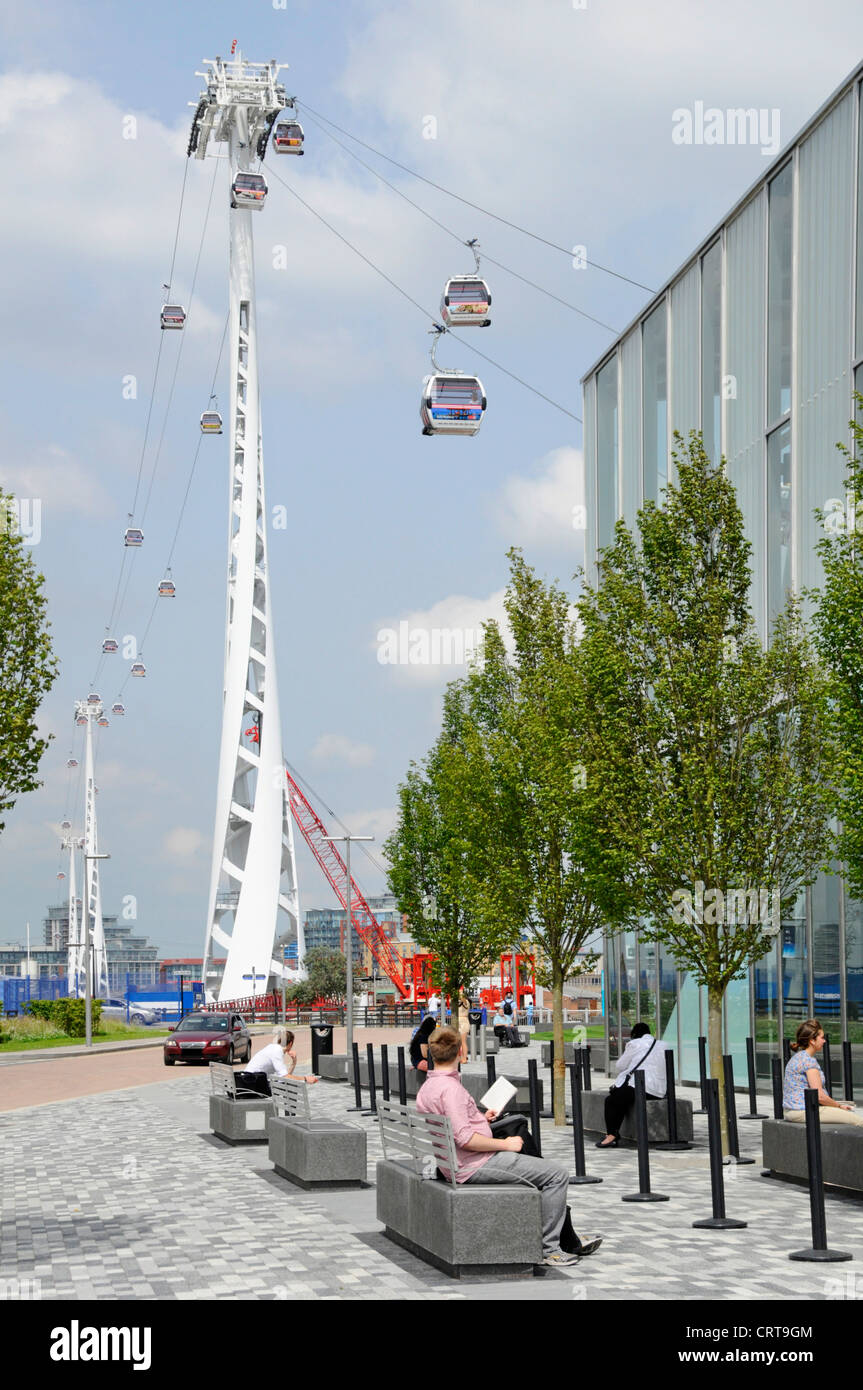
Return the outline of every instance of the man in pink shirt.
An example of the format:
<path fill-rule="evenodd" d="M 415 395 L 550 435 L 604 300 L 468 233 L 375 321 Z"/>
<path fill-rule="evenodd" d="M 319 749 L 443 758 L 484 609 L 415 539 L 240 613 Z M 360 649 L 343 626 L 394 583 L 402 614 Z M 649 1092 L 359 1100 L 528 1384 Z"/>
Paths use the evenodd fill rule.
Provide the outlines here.
<path fill-rule="evenodd" d="M 497 1118 L 494 1111 L 480 1112 L 470 1093 L 462 1085 L 458 1073 L 459 1036 L 452 1028 L 438 1028 L 430 1037 L 428 1046 L 434 1061 L 434 1070 L 428 1074 L 417 1095 L 417 1110 L 421 1113 L 443 1114 L 449 1118 L 454 1137 L 458 1167 L 455 1177 L 457 1183 L 492 1184 L 526 1183 L 540 1190 L 543 1231 L 543 1263 L 555 1267 L 574 1265 L 582 1255 L 591 1254 L 602 1243 L 599 1237 L 583 1242 L 575 1254 L 568 1254 L 560 1249 L 560 1237 L 567 1210 L 566 1198 L 568 1183 L 568 1171 L 543 1159 L 522 1155 L 522 1137 L 494 1138 L 489 1122 Z"/>

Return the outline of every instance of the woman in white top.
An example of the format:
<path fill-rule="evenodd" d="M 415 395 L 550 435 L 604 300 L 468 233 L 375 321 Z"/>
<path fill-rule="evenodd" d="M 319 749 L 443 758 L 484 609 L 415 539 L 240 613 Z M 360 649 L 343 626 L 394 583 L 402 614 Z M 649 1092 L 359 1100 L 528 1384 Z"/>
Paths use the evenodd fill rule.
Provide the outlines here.
<path fill-rule="evenodd" d="M 645 1072 L 645 1086 L 648 1099 L 662 1099 L 666 1093 L 665 1045 L 652 1037 L 647 1023 L 639 1022 L 632 1027 L 630 1040 L 614 1067 L 619 1076 L 605 1100 L 606 1137 L 596 1143 L 596 1148 L 618 1147 L 620 1127 L 624 1118 L 634 1104 L 635 1094 L 633 1075 L 637 1069 Z"/>
<path fill-rule="evenodd" d="M 271 1094 L 269 1079 L 270 1075 L 289 1076 L 294 1074 L 297 1061 L 296 1051 L 293 1049 L 294 1033 L 282 1027 L 277 1027 L 272 1034 L 272 1042 L 256 1053 L 244 1071 L 237 1074 L 237 1084 L 245 1089 L 256 1091 L 266 1096 Z M 316 1083 L 319 1077 L 312 1075 L 295 1078 L 310 1084 Z"/>

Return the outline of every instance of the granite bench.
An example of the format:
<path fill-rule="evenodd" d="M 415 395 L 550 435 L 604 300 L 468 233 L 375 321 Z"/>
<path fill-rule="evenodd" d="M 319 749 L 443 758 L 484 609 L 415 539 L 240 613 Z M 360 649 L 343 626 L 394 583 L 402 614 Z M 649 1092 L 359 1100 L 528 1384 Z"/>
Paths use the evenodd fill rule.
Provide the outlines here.
<path fill-rule="evenodd" d="M 506 1077 L 516 1088 L 516 1094 L 506 1107 L 507 1113 L 530 1115 L 529 1085 L 527 1077 L 511 1075 Z M 463 1070 L 460 1078 L 464 1087 L 468 1090 L 478 1104 L 489 1088 L 487 1076 L 477 1073 L 466 1072 Z M 538 1103 L 541 1111 L 543 1107 L 543 1079 L 538 1077 L 537 1086 Z M 506 1075 L 506 1071 L 502 1070 L 497 1075 Z"/>
<path fill-rule="evenodd" d="M 385 1158 L 377 1163 L 377 1216 L 390 1240 L 453 1278 L 530 1278 L 542 1260 L 541 1200 L 539 1190 L 526 1186 L 476 1186 L 437 1179 L 440 1164 L 453 1175 L 458 1167 L 449 1119 L 439 1115 L 421 1115 L 394 1102 L 378 1101 L 378 1117 Z"/>
<path fill-rule="evenodd" d="M 269 1145 L 268 1156 L 278 1175 L 307 1190 L 355 1187 L 365 1184 L 367 1169 L 367 1134 L 354 1126 L 334 1120 L 313 1118 L 309 1100 L 309 1086 L 304 1082 L 289 1077 L 274 1079 L 271 1085 L 275 1114 L 267 1120 L 267 1130 Z"/>
<path fill-rule="evenodd" d="M 209 1063 L 211 1093 L 209 1099 L 209 1120 L 211 1132 L 225 1142 L 233 1145 L 243 1143 L 267 1143 L 267 1121 L 275 1113 L 272 1099 L 237 1087 L 235 1073 L 231 1067 L 223 1063 Z"/>
<path fill-rule="evenodd" d="M 821 1125 L 821 1146 L 824 1183 L 854 1192 L 863 1192 L 863 1127 L 829 1123 L 829 1112 L 822 1109 L 820 1117 Z M 808 1168 L 805 1123 L 801 1123 L 765 1118 L 762 1123 L 763 1166 L 773 1176 L 808 1183 Z"/>
<path fill-rule="evenodd" d="M 582 1110 L 584 1130 L 602 1135 L 606 1134 L 604 1111 L 604 1103 L 608 1090 L 582 1091 Z M 668 1142 L 668 1113 L 666 1099 L 647 1100 L 646 1106 L 648 1133 L 648 1142 Z M 693 1102 L 677 1095 L 676 1102 L 678 1140 L 691 1142 L 693 1138 Z M 620 1138 L 636 1140 L 635 1111 L 633 1107 L 624 1119 L 620 1129 Z"/>

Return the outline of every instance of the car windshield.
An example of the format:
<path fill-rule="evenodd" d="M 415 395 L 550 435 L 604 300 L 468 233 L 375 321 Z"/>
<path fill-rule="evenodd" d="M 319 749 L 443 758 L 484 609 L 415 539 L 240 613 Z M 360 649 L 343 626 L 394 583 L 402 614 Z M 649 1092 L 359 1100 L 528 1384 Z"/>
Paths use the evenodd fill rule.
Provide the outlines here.
<path fill-rule="evenodd" d="M 220 1015 L 201 1015 L 199 1016 L 189 1016 L 183 1019 L 174 1031 L 181 1032 L 219 1032 L 228 1030 L 228 1018 Z"/>

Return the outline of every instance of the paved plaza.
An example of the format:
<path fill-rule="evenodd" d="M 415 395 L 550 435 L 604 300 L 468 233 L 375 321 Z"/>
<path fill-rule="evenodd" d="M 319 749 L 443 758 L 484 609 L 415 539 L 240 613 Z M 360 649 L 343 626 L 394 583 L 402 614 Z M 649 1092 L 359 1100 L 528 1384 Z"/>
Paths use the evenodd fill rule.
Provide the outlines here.
<path fill-rule="evenodd" d="M 368 1133 L 368 1189 L 317 1195 L 300 1191 L 274 1174 L 264 1145 L 231 1148 L 209 1134 L 208 1123 L 209 1078 L 205 1069 L 187 1069 L 150 1083 L 0 1113 L 3 1206 L 0 1245 L 0 1287 L 49 1300 L 118 1299 L 491 1299 L 610 1300 L 799 1299 L 802 1282 L 808 1298 L 863 1298 L 863 1201 L 836 1195 L 827 1197 L 828 1243 L 854 1254 L 854 1263 L 806 1268 L 788 1262 L 787 1252 L 810 1244 L 807 1190 L 760 1177 L 760 1165 L 726 1169 L 727 1214 L 748 1221 L 747 1230 L 718 1233 L 692 1230 L 692 1221 L 711 1215 L 705 1120 L 696 1116 L 696 1146 L 680 1154 L 651 1150 L 652 1188 L 671 1197 L 668 1203 L 624 1204 L 620 1196 L 638 1189 L 636 1152 L 628 1146 L 599 1155 L 588 1140 L 587 1171 L 604 1177 L 602 1184 L 569 1188 L 576 1229 L 605 1234 L 602 1250 L 569 1271 L 549 1271 L 529 1281 L 453 1282 L 386 1240 L 375 1216 L 375 1161 L 382 1155 L 375 1121 L 346 1113 L 353 1096 L 345 1085 L 321 1082 L 311 1095 L 315 1113 L 360 1124 Z M 542 1134 L 544 1154 L 572 1167 L 572 1134 L 545 1121 Z M 743 1151 L 759 1160 L 760 1124 L 740 1124 Z M 40 1064 L 15 1069 L 18 1077 L 30 1071 L 34 1093 Z"/>

